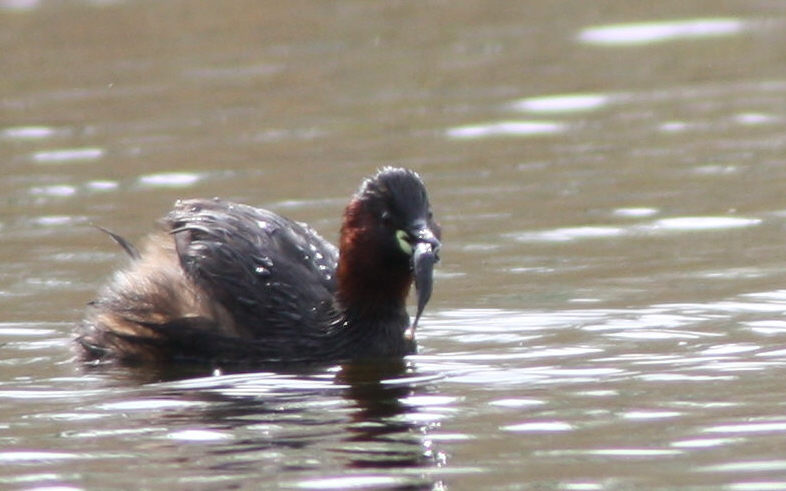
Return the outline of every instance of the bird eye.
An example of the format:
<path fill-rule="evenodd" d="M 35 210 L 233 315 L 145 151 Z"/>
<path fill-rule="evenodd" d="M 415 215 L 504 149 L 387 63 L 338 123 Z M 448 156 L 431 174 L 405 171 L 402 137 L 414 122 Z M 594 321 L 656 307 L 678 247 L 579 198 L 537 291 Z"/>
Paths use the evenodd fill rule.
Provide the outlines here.
<path fill-rule="evenodd" d="M 382 212 L 381 216 L 381 220 L 383 224 L 387 226 L 391 224 L 392 222 L 392 218 L 390 212 L 386 210 Z"/>

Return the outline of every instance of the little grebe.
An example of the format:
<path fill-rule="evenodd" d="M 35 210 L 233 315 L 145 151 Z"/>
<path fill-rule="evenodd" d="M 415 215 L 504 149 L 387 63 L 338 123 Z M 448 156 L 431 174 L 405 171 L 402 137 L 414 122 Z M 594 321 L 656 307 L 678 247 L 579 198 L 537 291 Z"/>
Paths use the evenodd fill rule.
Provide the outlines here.
<path fill-rule="evenodd" d="M 318 362 L 405 355 L 414 352 L 414 328 L 431 294 L 433 264 L 438 261 L 441 232 L 433 218 L 425 186 L 413 170 L 385 168 L 364 181 L 344 211 L 338 250 L 306 225 L 284 218 L 270 211 L 218 199 L 178 201 L 173 210 L 160 221 L 160 229 L 147 238 L 140 252 L 122 237 L 107 231 L 133 259 L 129 267 L 116 273 L 111 282 L 102 289 L 79 328 L 77 342 L 83 360 L 139 362 L 186 360 L 218 363 L 285 362 Z M 404 306 L 413 279 L 417 293 L 417 314 L 412 326 Z"/>

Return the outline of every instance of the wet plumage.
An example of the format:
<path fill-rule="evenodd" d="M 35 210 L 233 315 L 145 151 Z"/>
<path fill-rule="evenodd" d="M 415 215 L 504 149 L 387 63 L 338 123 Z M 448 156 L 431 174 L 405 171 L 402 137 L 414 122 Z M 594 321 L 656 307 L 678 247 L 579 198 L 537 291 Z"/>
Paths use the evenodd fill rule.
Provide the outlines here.
<path fill-rule="evenodd" d="M 132 257 L 129 267 L 117 272 L 92 304 L 76 338 L 83 358 L 95 360 L 150 361 L 190 360 L 223 363 L 325 361 L 404 355 L 415 351 L 405 301 L 415 274 L 418 278 L 418 316 L 430 294 L 432 264 L 438 259 L 440 229 L 433 219 L 425 187 L 417 174 L 405 169 L 385 168 L 362 184 L 344 212 L 338 250 L 308 226 L 263 209 L 217 199 L 180 201 L 159 223 L 159 230 L 147 237 L 138 252 L 128 241 L 112 234 Z"/>

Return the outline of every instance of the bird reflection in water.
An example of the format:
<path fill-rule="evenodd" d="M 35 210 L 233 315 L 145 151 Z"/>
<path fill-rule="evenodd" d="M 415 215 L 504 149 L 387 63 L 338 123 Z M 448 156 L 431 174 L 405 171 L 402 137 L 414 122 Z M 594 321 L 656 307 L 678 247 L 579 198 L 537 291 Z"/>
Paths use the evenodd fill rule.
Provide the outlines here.
<path fill-rule="evenodd" d="M 403 489 L 433 489 L 441 486 L 434 470 L 446 465 L 446 455 L 433 447 L 429 434 L 438 426 L 433 417 L 436 407 L 430 406 L 427 415 L 422 408 L 407 402 L 413 398 L 435 395 L 434 383 L 442 377 L 434 373 L 419 373 L 415 365 L 404 359 L 389 359 L 376 362 L 354 362 L 339 366 L 255 372 L 193 378 L 194 372 L 154 370 L 151 366 L 118 369 L 110 366 L 92 368 L 91 373 L 105 379 L 119 397 L 123 397 L 122 385 L 133 383 L 131 394 L 141 404 L 151 401 L 172 400 L 182 405 L 160 411 L 154 404 L 136 423 L 151 428 L 163 427 L 175 435 L 194 428 L 226 436 L 204 447 L 206 454 L 198 456 L 213 472 L 226 473 L 229 480 L 235 474 L 271 475 L 278 483 L 340 479 L 339 483 L 351 484 L 354 477 L 372 475 Z M 162 445 L 180 446 L 181 442 L 162 439 Z M 149 434 L 139 443 L 150 445 Z"/>

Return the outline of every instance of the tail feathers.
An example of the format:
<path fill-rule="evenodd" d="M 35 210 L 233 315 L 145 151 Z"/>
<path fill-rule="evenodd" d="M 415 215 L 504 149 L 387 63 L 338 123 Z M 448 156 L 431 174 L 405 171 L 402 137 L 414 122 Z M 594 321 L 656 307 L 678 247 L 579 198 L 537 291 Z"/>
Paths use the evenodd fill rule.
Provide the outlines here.
<path fill-rule="evenodd" d="M 133 244 L 123 237 L 115 233 L 108 229 L 94 223 L 93 226 L 110 236 L 114 242 L 118 244 L 131 258 L 136 260 L 140 258 L 141 256 L 138 250 Z"/>
<path fill-rule="evenodd" d="M 111 357 L 111 351 L 107 346 L 99 344 L 90 339 L 88 335 L 82 335 L 75 338 L 74 340 L 83 351 L 81 354 L 84 359 L 89 360 L 102 360 Z"/>
<path fill-rule="evenodd" d="M 160 349 L 161 341 L 139 331 L 139 334 L 129 334 L 117 332 L 110 330 L 99 330 L 91 329 L 86 333 L 78 336 L 75 340 L 80 351 L 79 355 L 82 360 L 101 363 L 106 362 L 118 361 L 132 363 L 158 360 L 161 354 Z"/>

